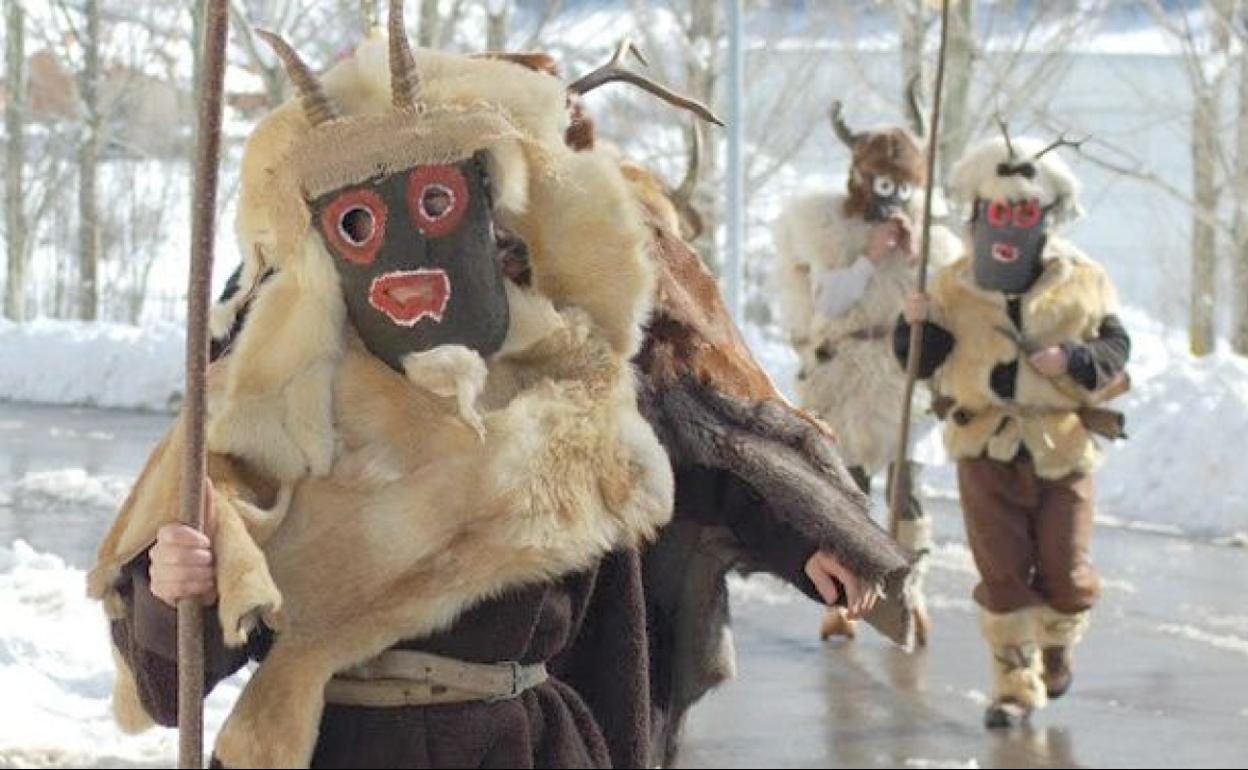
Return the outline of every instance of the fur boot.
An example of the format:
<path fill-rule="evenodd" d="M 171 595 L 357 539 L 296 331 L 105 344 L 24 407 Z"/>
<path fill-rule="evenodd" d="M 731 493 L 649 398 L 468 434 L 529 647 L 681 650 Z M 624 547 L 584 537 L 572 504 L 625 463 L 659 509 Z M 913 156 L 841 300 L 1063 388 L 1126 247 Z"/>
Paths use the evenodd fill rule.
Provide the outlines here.
<path fill-rule="evenodd" d="M 1028 718 L 1031 712 L 1047 704 L 1047 695 L 1041 676 L 1041 660 L 1039 648 L 1036 643 L 1032 609 L 1028 608 L 1008 613 L 992 613 L 985 610 L 981 611 L 981 629 L 990 649 L 993 669 L 993 685 L 992 700 L 985 714 L 985 726 L 991 728 L 1009 727 Z"/>

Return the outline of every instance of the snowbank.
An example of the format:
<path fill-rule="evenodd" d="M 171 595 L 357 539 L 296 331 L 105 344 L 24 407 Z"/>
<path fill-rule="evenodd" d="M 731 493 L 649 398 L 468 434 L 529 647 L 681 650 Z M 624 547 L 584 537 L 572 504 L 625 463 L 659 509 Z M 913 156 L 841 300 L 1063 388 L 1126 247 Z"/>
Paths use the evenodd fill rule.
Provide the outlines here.
<path fill-rule="evenodd" d="M 1127 521 L 1143 521 L 1174 526 L 1190 534 L 1217 535 L 1248 532 L 1248 464 L 1236 447 L 1248 434 L 1248 360 L 1222 349 L 1207 358 L 1195 359 L 1186 352 L 1182 335 L 1164 330 L 1157 322 L 1138 312 L 1126 312 L 1124 320 L 1133 337 L 1132 363 L 1133 389 L 1119 406 L 1127 413 L 1128 440 L 1111 449 L 1099 480 L 1101 508 L 1105 514 Z"/>
<path fill-rule="evenodd" d="M 126 736 L 117 729 L 110 712 L 113 666 L 107 642 L 108 628 L 101 608 L 85 596 L 85 575 L 53 555 L 37 552 L 22 540 L 0 547 L 0 666 L 0 692 L 22 695 L 0 699 L 0 767 L 172 766 L 176 753 L 176 732 L 159 728 L 137 736 Z M 220 685 L 206 703 L 205 720 L 209 737 L 215 735 L 241 686 L 240 677 Z"/>
<path fill-rule="evenodd" d="M 21 324 L 0 320 L 0 400 L 16 400 L 36 403 L 86 405 L 125 409 L 170 410 L 181 398 L 184 366 L 184 327 L 172 324 L 150 324 L 141 328 L 121 324 L 80 322 L 41 319 Z"/>

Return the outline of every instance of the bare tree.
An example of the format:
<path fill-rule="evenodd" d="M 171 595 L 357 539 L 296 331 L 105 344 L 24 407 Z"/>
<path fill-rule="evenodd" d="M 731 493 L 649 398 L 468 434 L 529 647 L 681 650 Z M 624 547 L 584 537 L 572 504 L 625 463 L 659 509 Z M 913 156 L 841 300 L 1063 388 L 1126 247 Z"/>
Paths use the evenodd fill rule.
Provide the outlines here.
<path fill-rule="evenodd" d="M 4 310 L 5 317 L 19 322 L 25 319 L 26 265 L 26 222 L 24 213 L 25 201 L 23 190 L 25 158 L 25 115 L 26 89 L 25 66 L 25 21 L 22 5 L 17 2 L 8 2 L 6 17 L 6 75 L 8 87 L 8 97 L 5 110 L 6 152 L 5 188 L 7 277 Z"/>
<path fill-rule="evenodd" d="M 79 198 L 78 305 L 77 316 L 83 320 L 95 320 L 98 314 L 99 294 L 98 277 L 100 253 L 100 225 L 98 211 L 97 180 L 102 134 L 102 113 L 99 96 L 100 78 L 100 10 L 98 0 L 86 0 L 83 6 L 85 33 L 82 37 L 83 59 L 79 82 L 80 101 L 83 114 L 83 137 L 79 150 Z"/>
<path fill-rule="evenodd" d="M 1217 214 L 1220 208 L 1222 188 L 1221 173 L 1225 166 L 1221 137 L 1221 109 L 1232 60 L 1229 55 L 1233 17 L 1238 0 L 1211 0 L 1196 12 L 1186 5 L 1175 19 L 1159 0 L 1146 0 L 1155 22 L 1170 33 L 1181 48 L 1184 65 L 1192 91 L 1192 109 L 1190 118 L 1192 171 L 1191 279 L 1189 305 L 1189 348 L 1194 355 L 1205 356 L 1215 348 L 1218 271 L 1218 237 Z M 1198 26 L 1192 23 L 1199 14 L 1205 23 Z"/>
<path fill-rule="evenodd" d="M 944 99 L 938 153 L 938 175 L 941 180 L 947 179 L 949 170 L 968 145 L 972 136 L 971 95 L 977 49 L 975 43 L 975 3 L 968 1 L 955 4 L 950 14 Z"/>
<path fill-rule="evenodd" d="M 1067 54 L 1072 44 L 1095 31 L 1097 20 L 1110 3 L 1106 0 L 1048 2 L 1031 4 L 1023 27 L 1010 39 L 1002 38 L 991 51 L 983 51 L 977 43 L 977 8 L 984 10 L 984 25 L 991 31 L 1019 10 L 1012 3 L 986 5 L 968 0 L 954 3 L 951 9 L 938 163 L 938 181 L 946 179 L 951 166 L 960 158 L 977 132 L 990 129 L 995 113 L 1007 115 L 1045 103 L 1065 76 L 1072 60 Z M 903 74 L 898 102 L 904 104 L 910 82 L 917 76 L 924 83 L 934 75 L 935 37 L 938 5 L 924 0 L 892 0 L 900 28 L 900 50 Z M 992 67 L 982 68 L 976 66 L 980 58 L 992 57 Z M 992 97 L 975 100 L 976 92 Z"/>
<path fill-rule="evenodd" d="M 1248 9 L 1242 1 L 1234 11 L 1234 28 L 1240 37 L 1238 55 L 1238 102 L 1235 134 L 1236 146 L 1234 162 L 1234 197 L 1232 289 L 1233 302 L 1232 315 L 1231 347 L 1237 353 L 1248 357 L 1248 44 Z"/>

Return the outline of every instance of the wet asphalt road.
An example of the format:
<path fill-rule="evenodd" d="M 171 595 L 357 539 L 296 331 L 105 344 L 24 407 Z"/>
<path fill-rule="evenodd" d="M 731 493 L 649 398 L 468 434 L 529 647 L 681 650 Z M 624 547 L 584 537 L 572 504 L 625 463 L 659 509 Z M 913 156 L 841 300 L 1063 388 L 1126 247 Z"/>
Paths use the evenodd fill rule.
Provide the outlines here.
<path fill-rule="evenodd" d="M 816 634 L 822 610 L 776 582 L 754 579 L 733 589 L 738 678 L 711 694 L 690 715 L 680 767 L 1142 767 L 1163 766 L 1244 767 L 1248 762 L 1248 550 L 1117 528 L 1099 527 L 1093 553 L 1105 579 L 1105 596 L 1076 661 L 1076 681 L 1072 692 L 1033 718 L 1031 727 L 1005 732 L 986 732 L 979 721 L 986 701 L 988 661 L 968 594 L 975 579 L 954 502 L 936 501 L 938 547 L 927 583 L 935 627 L 929 648 L 910 655 L 898 651 L 865 628 L 856 641 L 819 642 Z M 6 487 L 31 472 L 81 468 L 91 475 L 131 479 L 170 420 L 168 416 L 0 403 L 0 483 Z M 111 514 L 91 505 L 42 501 L 34 513 L 12 494 L 0 500 L 0 543 L 20 538 L 86 568 Z"/>

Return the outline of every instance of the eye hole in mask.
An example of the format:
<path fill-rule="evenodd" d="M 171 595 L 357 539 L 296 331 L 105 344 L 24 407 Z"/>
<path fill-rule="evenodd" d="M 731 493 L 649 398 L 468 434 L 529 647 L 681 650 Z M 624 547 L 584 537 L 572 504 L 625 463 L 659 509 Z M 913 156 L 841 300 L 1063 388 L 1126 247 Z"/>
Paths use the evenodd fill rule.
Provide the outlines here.
<path fill-rule="evenodd" d="M 1012 213 L 1010 205 L 1003 201 L 993 201 L 988 204 L 986 212 L 989 225 L 995 228 L 1002 228 L 1008 226 L 1012 217 Z"/>
<path fill-rule="evenodd" d="M 388 210 L 382 198 L 371 189 L 361 188 L 343 192 L 323 210 L 321 225 L 326 238 L 337 248 L 346 259 L 357 264 L 366 265 L 373 262 L 384 239 Z"/>
<path fill-rule="evenodd" d="M 466 179 L 457 167 L 450 165 L 420 166 L 409 173 L 408 181 L 408 203 L 411 215 L 421 233 L 429 237 L 443 237 L 456 229 L 469 207 L 469 193 Z"/>
<path fill-rule="evenodd" d="M 1029 229 L 1035 227 L 1042 219 L 1043 212 L 1037 199 L 1030 199 L 1025 201 L 1015 204 L 1012 211 L 1013 221 L 1016 227 L 1024 229 Z"/>

